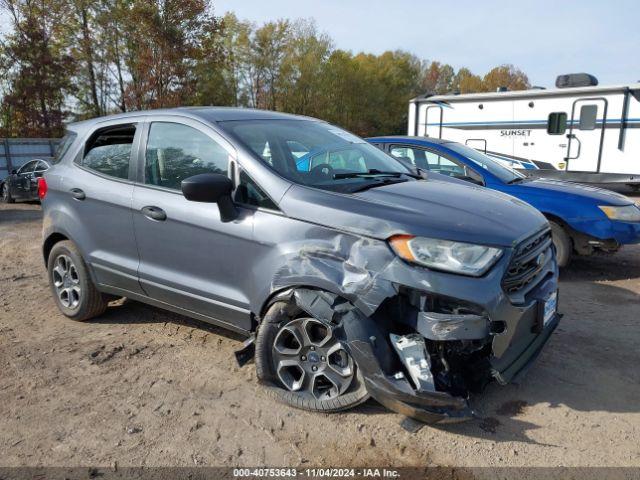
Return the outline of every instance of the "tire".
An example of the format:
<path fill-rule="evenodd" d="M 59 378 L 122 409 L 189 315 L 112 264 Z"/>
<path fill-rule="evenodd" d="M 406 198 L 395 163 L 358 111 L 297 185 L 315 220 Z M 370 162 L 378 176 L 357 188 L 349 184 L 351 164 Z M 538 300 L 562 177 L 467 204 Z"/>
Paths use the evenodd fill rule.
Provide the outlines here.
<path fill-rule="evenodd" d="M 271 396 L 281 402 L 300 409 L 319 412 L 336 412 L 349 409 L 366 401 L 369 397 L 357 366 L 340 341 L 330 333 L 338 327 L 312 317 L 304 312 L 291 302 L 280 301 L 273 304 L 268 310 L 258 329 L 255 346 L 256 351 L 255 358 L 257 376 L 266 387 Z M 305 328 L 313 332 L 321 331 L 323 326 L 329 329 L 329 340 L 318 341 L 324 334 L 313 333 L 315 343 L 300 345 L 300 351 L 295 354 L 288 354 L 283 357 L 298 364 L 291 367 L 281 368 L 279 374 L 277 366 L 283 358 L 278 349 L 284 350 L 283 345 L 295 351 L 295 335 L 290 332 Z M 338 386 L 329 379 L 338 377 L 342 384 Z M 322 355 L 331 350 L 335 351 L 329 355 Z M 302 371 L 302 380 L 298 380 L 295 376 L 301 376 Z M 298 384 L 302 386 L 297 390 L 295 389 Z M 314 365 L 318 370 L 313 373 Z M 345 376 L 348 371 L 352 374 Z"/>
<path fill-rule="evenodd" d="M 5 203 L 10 204 L 15 203 L 15 200 L 12 198 L 8 184 L 6 182 L 2 184 L 2 201 Z"/>
<path fill-rule="evenodd" d="M 561 268 L 566 267 L 570 262 L 573 250 L 573 243 L 569 235 L 563 226 L 553 221 L 549 221 L 551 227 L 553 243 L 556 250 L 556 257 L 558 265 Z"/>
<path fill-rule="evenodd" d="M 69 318 L 76 321 L 85 321 L 100 315 L 105 312 L 107 305 L 106 298 L 98 291 L 91 278 L 87 267 L 75 244 L 70 241 L 61 241 L 53 246 L 48 258 L 48 273 L 49 281 L 55 302 L 62 313 Z"/>

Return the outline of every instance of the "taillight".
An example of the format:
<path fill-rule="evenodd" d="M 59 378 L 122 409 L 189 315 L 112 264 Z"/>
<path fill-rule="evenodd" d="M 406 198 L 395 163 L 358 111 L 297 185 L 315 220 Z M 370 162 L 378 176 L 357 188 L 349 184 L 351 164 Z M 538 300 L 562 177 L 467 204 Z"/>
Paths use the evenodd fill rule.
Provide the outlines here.
<path fill-rule="evenodd" d="M 44 199 L 47 193 L 48 189 L 47 183 L 44 177 L 42 177 L 38 179 L 38 196 L 40 200 Z"/>

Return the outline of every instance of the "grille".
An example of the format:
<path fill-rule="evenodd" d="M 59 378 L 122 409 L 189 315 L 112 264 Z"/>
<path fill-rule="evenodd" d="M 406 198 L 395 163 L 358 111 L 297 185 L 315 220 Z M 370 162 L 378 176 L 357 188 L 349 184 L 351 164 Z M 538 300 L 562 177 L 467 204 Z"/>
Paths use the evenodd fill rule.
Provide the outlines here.
<path fill-rule="evenodd" d="M 551 254 L 550 247 L 552 243 L 551 231 L 547 230 L 522 242 L 516 248 L 502 282 L 503 289 L 509 294 L 517 293 L 523 290 L 533 281 L 544 266 L 546 262 L 546 256 Z"/>

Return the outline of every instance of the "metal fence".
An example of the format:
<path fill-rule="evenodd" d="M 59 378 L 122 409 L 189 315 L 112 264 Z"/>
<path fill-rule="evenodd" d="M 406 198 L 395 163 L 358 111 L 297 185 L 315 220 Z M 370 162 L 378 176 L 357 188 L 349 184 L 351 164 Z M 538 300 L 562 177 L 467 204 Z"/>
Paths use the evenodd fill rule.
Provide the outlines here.
<path fill-rule="evenodd" d="M 51 160 L 61 139 L 33 138 L 0 138 L 0 180 L 5 178 L 12 170 L 16 170 L 21 167 L 24 163 L 36 158 L 47 160 Z"/>

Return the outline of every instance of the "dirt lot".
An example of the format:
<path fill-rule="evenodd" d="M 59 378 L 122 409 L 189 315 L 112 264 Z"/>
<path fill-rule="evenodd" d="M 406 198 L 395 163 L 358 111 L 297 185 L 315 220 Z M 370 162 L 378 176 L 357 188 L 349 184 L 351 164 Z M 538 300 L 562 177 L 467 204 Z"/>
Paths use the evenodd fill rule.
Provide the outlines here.
<path fill-rule="evenodd" d="M 371 401 L 349 413 L 324 415 L 301 412 L 274 402 L 257 386 L 254 365 L 238 369 L 232 352 L 240 346 L 238 337 L 203 324 L 128 300 L 110 308 L 99 320 L 76 324 L 59 314 L 49 293 L 40 251 L 41 212 L 37 204 L 0 205 L 0 466 L 65 466 L 204 465 L 279 466 L 408 466 L 413 465 L 490 466 L 640 466 L 640 245 L 626 249 L 615 256 L 580 260 L 562 275 L 560 309 L 566 316 L 544 352 L 520 385 L 492 386 L 474 404 L 484 418 L 446 427 L 425 427 L 411 434 L 399 425 L 402 418 Z"/>

